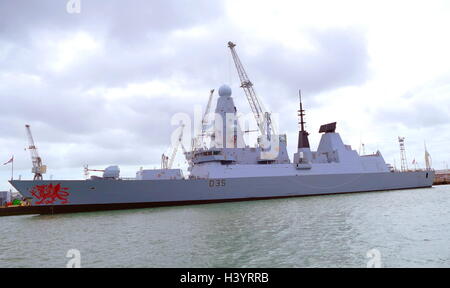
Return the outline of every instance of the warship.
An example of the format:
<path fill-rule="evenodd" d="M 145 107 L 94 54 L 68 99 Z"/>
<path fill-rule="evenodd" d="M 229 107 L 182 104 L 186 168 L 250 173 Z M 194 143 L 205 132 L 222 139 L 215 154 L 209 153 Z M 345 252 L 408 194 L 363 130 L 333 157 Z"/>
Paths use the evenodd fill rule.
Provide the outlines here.
<path fill-rule="evenodd" d="M 193 139 L 192 147 L 188 150 L 182 147 L 189 166 L 185 174 L 182 169 L 172 169 L 172 163 L 175 155 L 168 157 L 163 154 L 161 169 L 139 169 L 134 178 L 121 178 L 119 166 L 110 166 L 103 170 L 103 177 L 93 176 L 84 180 L 43 180 L 40 174 L 33 180 L 11 180 L 10 183 L 29 201 L 35 212 L 40 214 L 125 209 L 165 206 L 270 199 L 304 196 L 431 187 L 434 179 L 434 171 L 430 168 L 411 171 L 398 171 L 387 164 L 379 151 L 369 155 L 361 155 L 349 145 L 344 144 L 340 136 L 336 131 L 336 122 L 324 124 L 318 130 L 322 135 L 317 150 L 311 150 L 304 120 L 305 114 L 300 93 L 298 144 L 292 160 L 288 156 L 286 135 L 276 133 L 270 114 L 263 106 L 236 52 L 234 43 L 227 42 L 230 50 L 244 91 L 257 124 L 258 130 L 257 142 L 254 146 L 246 145 L 244 138 L 245 131 L 240 126 L 231 88 L 223 84 L 219 89 L 214 113 L 209 113 L 212 102 L 214 90 L 211 92 L 202 123 L 202 132 Z M 214 115 L 210 123 L 211 131 L 206 132 L 207 114 Z M 39 167 L 33 167 L 35 173 L 39 173 Z M 176 145 L 181 144 L 181 134 Z"/>

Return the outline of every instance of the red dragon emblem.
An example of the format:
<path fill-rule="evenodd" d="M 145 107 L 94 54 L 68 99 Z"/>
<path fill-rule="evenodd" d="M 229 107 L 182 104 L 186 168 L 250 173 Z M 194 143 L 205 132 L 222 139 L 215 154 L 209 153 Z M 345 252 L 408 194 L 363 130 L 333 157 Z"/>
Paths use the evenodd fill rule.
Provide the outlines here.
<path fill-rule="evenodd" d="M 30 192 L 35 198 L 39 200 L 34 204 L 53 204 L 60 199 L 60 204 L 65 204 L 69 202 L 67 198 L 70 194 L 67 187 L 63 187 L 59 184 L 53 185 L 52 183 L 47 185 L 37 185 L 30 190 Z"/>

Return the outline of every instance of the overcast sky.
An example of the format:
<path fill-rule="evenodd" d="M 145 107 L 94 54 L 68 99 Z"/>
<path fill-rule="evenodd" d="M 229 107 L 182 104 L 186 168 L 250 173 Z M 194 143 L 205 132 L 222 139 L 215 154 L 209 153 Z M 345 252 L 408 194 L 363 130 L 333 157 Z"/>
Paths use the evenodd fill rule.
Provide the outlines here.
<path fill-rule="evenodd" d="M 415 157 L 420 166 L 424 165 L 424 140 L 433 159 L 433 167 L 440 169 L 450 162 L 450 36 L 450 1 L 245 1 L 241 0 L 215 1 L 82 0 L 80 13 L 67 13 L 67 0 L 0 0 L 0 161 L 5 163 L 14 153 L 16 173 L 26 179 L 32 177 L 24 124 L 30 124 L 40 153 L 53 178 L 83 178 L 82 167 L 85 163 L 97 168 L 113 164 L 121 165 L 124 176 L 132 176 L 140 166 L 152 168 L 160 165 L 160 154 L 168 150 L 174 126 L 170 119 L 178 112 L 193 114 L 195 104 L 205 106 L 210 88 L 217 88 L 224 83 L 230 84 L 239 110 L 246 114 L 249 110 L 226 44 L 230 40 L 237 44 L 236 49 L 259 95 L 269 110 L 280 115 L 278 121 L 279 131 L 287 133 L 291 157 L 296 144 L 298 89 L 302 89 L 311 144 L 316 147 L 319 140 L 318 128 L 322 124 L 335 121 L 344 141 L 358 150 L 361 142 L 365 144 L 367 153 L 381 151 L 386 161 L 400 163 L 397 136 L 405 136 L 409 165 Z M 10 166 L 0 166 L 0 190 L 9 188 Z"/>

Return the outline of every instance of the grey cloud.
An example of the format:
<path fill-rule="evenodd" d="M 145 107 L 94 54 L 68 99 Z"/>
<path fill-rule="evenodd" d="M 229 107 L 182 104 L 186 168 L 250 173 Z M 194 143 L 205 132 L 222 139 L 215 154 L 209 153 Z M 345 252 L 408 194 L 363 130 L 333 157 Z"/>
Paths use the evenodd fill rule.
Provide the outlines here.
<path fill-rule="evenodd" d="M 361 85 L 369 78 L 370 72 L 368 67 L 369 57 L 367 53 L 367 44 L 361 32 L 347 29 L 339 29 L 309 32 L 315 47 L 314 52 L 294 51 L 282 46 L 271 43 L 262 43 L 263 53 L 253 55 L 245 53 L 245 49 L 239 49 L 246 46 L 246 41 L 234 35 L 224 27 L 218 26 L 218 32 L 204 38 L 188 40 L 184 39 L 173 39 L 162 35 L 157 41 L 147 41 L 137 48 L 120 52 L 121 46 L 112 47 L 112 51 L 94 60 L 94 70 L 88 65 L 83 65 L 80 69 L 82 75 L 89 75 L 90 81 L 111 84 L 116 84 L 130 79 L 139 80 L 170 77 L 175 74 L 184 76 L 200 86 L 206 87 L 210 83 L 218 83 L 228 81 L 229 71 L 235 81 L 237 77 L 233 64 L 230 72 L 229 70 L 230 55 L 225 43 L 229 40 L 237 41 L 240 56 L 256 88 L 274 95 L 295 91 L 300 88 L 311 95 L 328 90 L 349 85 Z M 172 53 L 162 53 L 167 47 L 171 47 Z M 276 91 L 281 87 L 288 91 Z"/>
<path fill-rule="evenodd" d="M 246 56 L 247 60 L 253 67 L 255 78 L 259 78 L 260 86 L 265 85 L 262 90 L 272 92 L 275 96 L 277 91 L 271 91 L 270 86 L 282 87 L 287 90 L 278 92 L 281 96 L 286 94 L 293 98 L 297 96 L 296 90 L 301 89 L 308 95 L 312 95 L 344 86 L 361 85 L 371 76 L 368 65 L 369 59 L 367 48 L 367 42 L 362 31 L 351 29 L 329 29 L 321 31 L 309 31 L 308 35 L 314 47 L 312 51 L 292 51 L 279 45 L 269 44 L 264 47 L 263 53 L 257 57 Z M 317 105 L 319 103 L 309 103 Z"/>
<path fill-rule="evenodd" d="M 0 75 L 6 81 L 0 84 L 0 134 L 2 138 L 15 139 L 20 147 L 26 142 L 23 125 L 27 123 L 31 124 L 48 159 L 55 166 L 78 166 L 88 162 L 93 165 L 111 163 L 128 164 L 159 161 L 160 150 L 168 146 L 171 132 L 170 118 L 174 113 L 183 112 L 192 115 L 193 104 L 205 104 L 208 90 L 228 81 L 229 74 L 236 83 L 237 76 L 226 43 L 230 40 L 237 42 L 241 57 L 257 89 L 269 106 L 276 109 L 280 97 L 267 98 L 271 95 L 286 95 L 300 87 L 312 94 L 344 85 L 357 85 L 364 82 L 368 76 L 366 43 L 362 33 L 353 30 L 341 29 L 308 32 L 316 49 L 312 52 L 298 52 L 270 42 L 261 42 L 262 54 L 246 54 L 247 39 L 222 14 L 221 4 L 211 1 L 200 1 L 193 4 L 189 1 L 107 1 L 82 0 L 82 14 L 72 16 L 65 11 L 66 1 L 42 1 L 0 1 Z M 39 42 L 40 36 L 56 43 L 72 35 L 76 31 L 85 31 L 102 44 L 103 48 L 61 71 L 53 71 L 46 66 L 51 58 Z M 163 94 L 150 98 L 145 95 L 135 95 L 111 102 L 100 95 L 87 94 L 93 88 L 116 88 L 151 80 L 167 81 L 172 78 L 185 80 L 180 83 L 186 91 L 199 93 L 197 97 L 181 95 L 175 101 Z M 174 30 L 184 31 L 197 26 L 206 30 L 205 37 L 174 37 Z M 241 90 L 235 91 L 236 102 L 246 104 Z M 26 75 L 39 76 L 41 80 L 38 84 L 28 80 Z M 57 155 L 46 149 L 55 146 L 64 151 Z M 8 79 L 9 74 L 20 76 Z"/>
<path fill-rule="evenodd" d="M 437 102 L 431 102 L 419 100 L 414 100 L 410 105 L 400 105 L 393 107 L 384 106 L 382 110 L 373 111 L 372 113 L 374 121 L 381 121 L 392 124 L 399 124 L 405 127 L 423 128 L 432 127 L 437 127 L 443 125 L 448 125 L 450 122 L 450 112 L 449 107 L 445 105 L 441 105 Z"/>
<path fill-rule="evenodd" d="M 204 0 L 196 1 L 194 6 L 190 0 L 149 1 L 141 0 L 128 1 L 118 0 L 81 0 L 81 14 L 69 14 L 66 10 L 67 0 L 56 1 L 52 0 L 2 0 L 0 4 L 0 36 L 15 39 L 22 37 L 41 29 L 63 30 L 80 29 L 99 30 L 106 30 L 110 36 L 125 42 L 140 40 L 146 37 L 149 31 L 169 31 L 178 27 L 190 26 L 218 16 L 221 10 L 221 3 Z"/>

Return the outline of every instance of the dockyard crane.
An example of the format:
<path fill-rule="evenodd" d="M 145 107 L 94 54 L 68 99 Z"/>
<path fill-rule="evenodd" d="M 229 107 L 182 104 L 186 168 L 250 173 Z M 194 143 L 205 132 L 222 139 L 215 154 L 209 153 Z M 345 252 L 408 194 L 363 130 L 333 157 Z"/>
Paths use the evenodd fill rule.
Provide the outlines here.
<path fill-rule="evenodd" d="M 201 123 L 202 125 L 200 134 L 198 135 L 197 146 L 199 145 L 204 146 L 204 139 L 206 135 L 206 131 L 208 127 L 208 116 L 210 112 L 213 96 L 215 90 L 213 89 L 211 89 L 206 108 L 204 114 L 202 118 L 202 122 Z"/>
<path fill-rule="evenodd" d="M 29 144 L 28 150 L 30 151 L 32 162 L 32 173 L 34 173 L 34 180 L 41 180 L 43 179 L 42 174 L 45 174 L 47 169 L 46 165 L 42 165 L 42 160 L 39 155 L 38 152 L 37 148 L 35 145 L 31 131 L 30 125 L 26 124 L 28 125 L 25 125 L 26 130 Z"/>
<path fill-rule="evenodd" d="M 271 117 L 270 113 L 265 110 L 263 105 L 261 101 L 258 97 L 253 87 L 253 84 L 250 80 L 239 58 L 235 49 L 236 43 L 235 45 L 232 41 L 228 42 L 228 46 L 231 52 L 233 60 L 237 70 L 241 83 L 241 88 L 243 88 L 250 106 L 253 113 L 259 129 L 262 135 L 267 137 L 267 140 L 270 140 L 272 134 L 276 134 L 272 124 Z"/>
<path fill-rule="evenodd" d="M 84 165 L 84 174 L 86 179 L 90 178 L 89 177 L 89 173 L 90 171 L 97 172 L 105 172 L 105 170 L 103 169 L 90 169 L 88 165 L 86 165 L 88 164 Z"/>
<path fill-rule="evenodd" d="M 181 123 L 180 128 L 180 133 L 174 146 L 170 157 L 165 155 L 166 154 L 162 154 L 161 163 L 161 168 L 164 169 L 171 169 L 173 165 L 179 146 L 181 146 L 182 150 L 185 155 L 188 153 L 182 142 L 184 129 L 185 125 Z"/>

